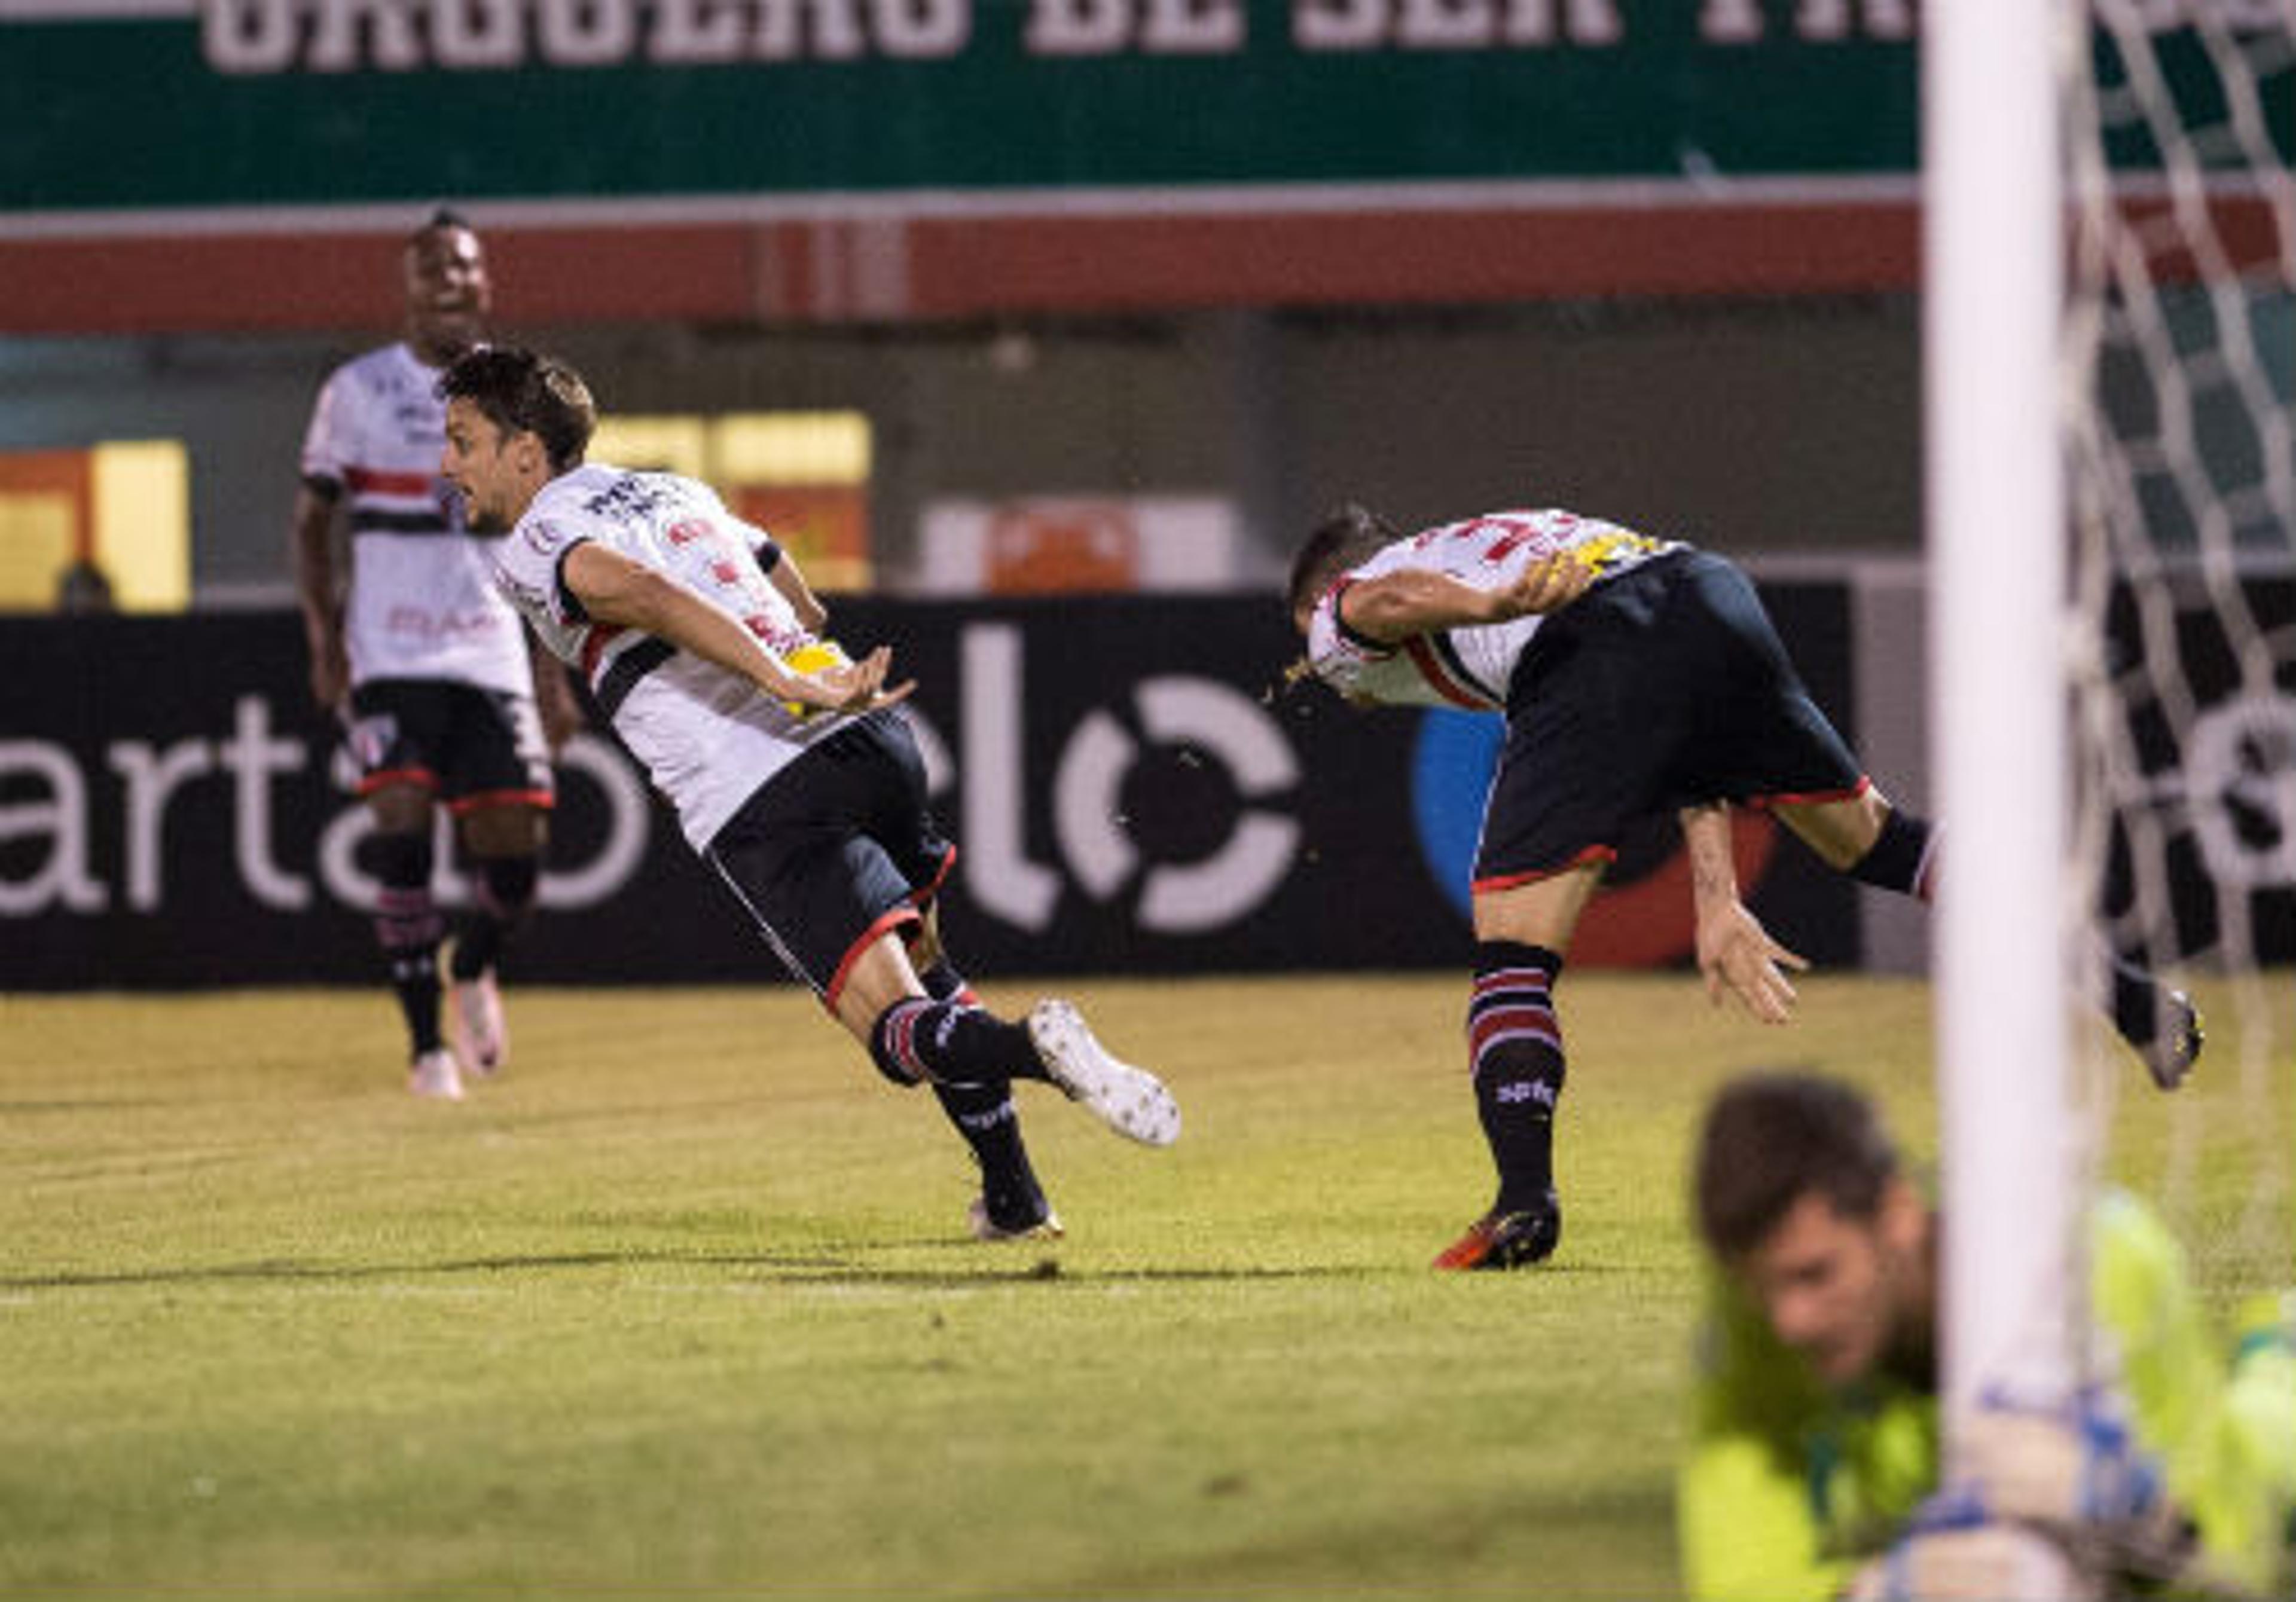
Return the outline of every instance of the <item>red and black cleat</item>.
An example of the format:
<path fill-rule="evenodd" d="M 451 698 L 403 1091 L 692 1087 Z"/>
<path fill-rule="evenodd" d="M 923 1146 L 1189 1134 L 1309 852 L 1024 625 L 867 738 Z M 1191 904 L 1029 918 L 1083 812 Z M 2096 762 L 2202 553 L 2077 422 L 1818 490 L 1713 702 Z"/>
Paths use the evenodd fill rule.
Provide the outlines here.
<path fill-rule="evenodd" d="M 1436 1258 L 1431 1267 L 1448 1271 L 1510 1270 L 1536 1264 L 1551 1256 L 1559 1244 L 1562 1217 L 1559 1204 L 1551 1196 L 1543 1206 L 1528 1210 L 1490 1214 L 1475 1222 L 1462 1237 Z"/>

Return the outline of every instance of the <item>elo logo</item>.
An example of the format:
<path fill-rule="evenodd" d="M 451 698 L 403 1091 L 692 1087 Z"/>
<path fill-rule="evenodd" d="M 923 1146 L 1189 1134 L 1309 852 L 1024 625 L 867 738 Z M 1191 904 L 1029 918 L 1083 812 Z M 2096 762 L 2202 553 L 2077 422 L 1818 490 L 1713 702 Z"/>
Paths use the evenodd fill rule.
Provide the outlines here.
<path fill-rule="evenodd" d="M 1412 806 L 1420 850 L 1431 876 L 1464 922 L 1472 919 L 1472 879 L 1483 808 L 1503 740 L 1505 722 L 1493 715 L 1435 707 L 1423 714 L 1415 740 L 1412 766 Z M 1571 960 L 1583 966 L 1650 966 L 1675 961 L 1693 952 L 1695 940 L 1687 858 L 1678 845 L 1649 871 L 1628 882 L 1612 881 L 1591 903 L 1572 942 Z M 1767 869 L 1775 841 L 1775 827 L 1767 814 L 1739 810 L 1733 813 L 1733 854 L 1742 895 L 1752 897 Z"/>

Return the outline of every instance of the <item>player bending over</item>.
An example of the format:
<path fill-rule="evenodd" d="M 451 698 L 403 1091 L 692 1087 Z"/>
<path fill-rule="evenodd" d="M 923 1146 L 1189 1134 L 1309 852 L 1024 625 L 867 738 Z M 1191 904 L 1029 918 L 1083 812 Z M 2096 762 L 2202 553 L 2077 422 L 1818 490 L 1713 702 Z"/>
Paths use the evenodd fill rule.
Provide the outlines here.
<path fill-rule="evenodd" d="M 708 486 L 684 477 L 584 463 L 595 412 L 586 386 L 570 367 L 525 350 L 498 347 L 465 356 L 439 381 L 447 406 L 444 475 L 465 503 L 470 528 L 491 536 L 497 582 L 551 650 L 586 673 L 603 712 L 673 806 L 693 847 L 715 869 L 784 965 L 805 981 L 896 1084 L 930 1084 L 982 1169 L 971 1225 L 982 1239 L 1060 1233 L 1023 1144 L 1009 1083 L 1017 1077 L 1050 1082 L 1123 1135 L 1159 1147 L 1177 1138 L 1179 1110 L 1159 1080 L 1106 1054 L 1070 1003 L 1041 1001 L 1017 1024 L 985 1009 L 940 947 L 931 903 L 956 854 L 928 815 L 923 763 L 900 702 L 913 685 L 888 686 L 889 650 L 850 662 L 819 634 L 825 613 L 791 560 L 767 535 L 734 517 Z"/>
<path fill-rule="evenodd" d="M 1553 1123 L 1566 1070 L 1553 993 L 1578 920 L 1631 821 L 1672 811 L 1680 820 L 1693 867 L 1699 964 L 1714 997 L 1731 992 L 1764 1022 L 1785 1022 L 1795 995 L 1780 966 L 1808 966 L 1771 939 L 1738 898 L 1726 805 L 1766 806 L 1833 868 L 1878 887 L 1929 899 L 1937 877 L 1938 829 L 1883 798 L 1803 687 L 1748 578 L 1721 556 L 1561 510 L 1503 511 L 1401 535 L 1366 510 L 1349 505 L 1313 530 L 1295 557 L 1287 593 L 1292 620 L 1308 644 L 1306 669 L 1352 703 L 1458 707 L 1504 716 L 1506 733 L 1484 809 L 1471 892 L 1477 966 L 1467 1019 L 1472 1085 L 1500 1183 L 1493 1204 L 1434 1264 L 1442 1269 L 1505 1269 L 1544 1260 L 1558 1245 L 1562 1216 L 1552 1173 Z M 2182 1082 L 2201 1046 L 2192 1003 L 2132 965 L 2112 963 L 2113 1019 L 2163 1089 Z"/>

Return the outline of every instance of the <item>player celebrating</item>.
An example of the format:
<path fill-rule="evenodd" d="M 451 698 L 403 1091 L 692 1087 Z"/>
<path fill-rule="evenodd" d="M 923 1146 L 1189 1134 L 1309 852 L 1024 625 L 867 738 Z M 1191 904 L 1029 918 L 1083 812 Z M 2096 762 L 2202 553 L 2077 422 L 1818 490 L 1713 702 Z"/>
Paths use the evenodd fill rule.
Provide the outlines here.
<path fill-rule="evenodd" d="M 983 1171 L 970 1222 L 981 1239 L 1059 1233 L 1061 1228 L 1029 1165 L 1009 1089 L 1014 1077 L 1048 1081 L 1125 1136 L 1160 1147 L 1177 1138 L 1179 1110 L 1159 1080 L 1108 1055 L 1068 1002 L 1042 1001 L 1017 1025 L 983 1009 L 940 947 L 931 903 L 956 854 L 927 814 L 922 763 L 900 702 L 912 686 L 887 687 L 888 650 L 850 662 L 817 633 L 825 616 L 794 563 L 770 536 L 734 518 L 707 486 L 682 477 L 583 464 L 595 415 L 586 386 L 569 367 L 523 350 L 496 347 L 463 356 L 440 381 L 447 406 L 444 469 L 476 532 L 504 535 L 492 546 L 497 578 L 549 649 L 588 675 L 602 708 L 674 807 L 691 846 L 717 870 L 783 964 L 810 987 L 892 1082 L 931 1085 Z"/>
<path fill-rule="evenodd" d="M 581 715 L 555 665 L 537 674 L 519 615 L 494 591 L 483 552 L 467 537 L 435 474 L 443 439 L 443 408 L 434 391 L 439 372 L 480 339 L 491 295 L 480 241 L 460 216 L 441 209 L 404 243 L 405 338 L 336 369 L 320 392 L 303 448 L 291 543 L 316 701 L 344 718 L 374 831 L 360 843 L 360 862 L 380 884 L 375 930 L 411 1039 L 410 1089 L 420 1097 L 460 1099 L 464 1072 L 492 1075 L 506 1061 L 509 1045 L 496 978 L 497 960 L 535 898 L 553 783 L 547 754 L 578 725 Z M 457 930 L 451 957 L 450 1052 L 441 1036 L 439 956 L 446 925 L 431 897 L 434 804 L 442 800 L 458 822 L 462 845 L 476 863 L 473 910 Z M 339 576 L 335 544 L 338 512 L 348 529 L 349 572 Z"/>
<path fill-rule="evenodd" d="M 1308 643 L 1306 668 L 1355 704 L 1449 705 L 1505 715 L 1507 732 L 1485 808 L 1471 890 L 1477 969 L 1467 1019 L 1472 1086 L 1500 1182 L 1493 1206 L 1435 1261 L 1441 1269 L 1507 1269 L 1544 1260 L 1558 1244 L 1562 1219 L 1552 1173 L 1553 1123 L 1566 1070 L 1553 992 L 1577 924 L 1631 821 L 1672 810 L 1681 819 L 1693 875 L 1698 962 L 1714 998 L 1732 993 L 1759 1019 L 1785 1022 L 1795 995 L 1781 968 L 1808 966 L 1772 940 L 1739 899 L 1729 844 L 1728 804 L 1765 805 L 1831 866 L 1868 884 L 1927 899 L 1935 883 L 1938 830 L 1882 797 L 1804 689 L 1749 580 L 1723 557 L 1563 511 L 1505 511 L 1431 527 L 1406 539 L 1364 508 L 1349 506 L 1313 530 L 1296 557 L 1287 593 L 1294 625 Z M 2199 1025 L 2189 1001 L 2129 965 L 2113 965 L 2114 1018 L 2164 1089 L 2181 1082 L 2200 1047 Z"/>

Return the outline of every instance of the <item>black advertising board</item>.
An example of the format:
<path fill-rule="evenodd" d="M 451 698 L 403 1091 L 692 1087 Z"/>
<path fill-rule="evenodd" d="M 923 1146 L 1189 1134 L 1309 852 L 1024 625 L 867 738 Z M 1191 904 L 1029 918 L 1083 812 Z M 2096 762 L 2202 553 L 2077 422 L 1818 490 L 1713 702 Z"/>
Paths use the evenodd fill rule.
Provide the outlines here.
<path fill-rule="evenodd" d="M 1464 873 L 1498 723 L 1464 713 L 1352 712 L 1317 689 L 1276 690 L 1296 645 L 1276 608 L 1262 600 L 1111 597 L 952 605 L 851 599 L 838 606 L 838 633 L 855 648 L 887 642 L 920 687 L 913 702 L 942 821 L 963 852 L 944 903 L 944 928 L 961 962 L 975 974 L 1239 972 L 1272 969 L 1458 968 L 1471 960 Z M 376 968 L 355 846 L 365 824 L 330 723 L 308 702 L 299 625 L 285 613 L 84 619 L 20 618 L 0 623 L 0 989 L 28 990 L 364 982 Z M 779 980 L 777 965 L 611 739 L 594 732 L 567 751 L 541 909 L 510 961 L 522 984 Z M 1629 841 L 1572 954 L 1582 966 L 1677 964 L 1689 955 L 1689 895 L 1669 824 Z M 1741 823 L 1741 871 L 1754 907 L 1780 937 L 1828 967 L 1857 961 L 1856 891 L 1758 817 Z M 1844 586 L 1807 583 L 1768 587 L 1773 613 L 1819 700 L 1846 722 L 1850 657 Z M 442 867 L 441 896 L 459 898 L 459 876 Z"/>

